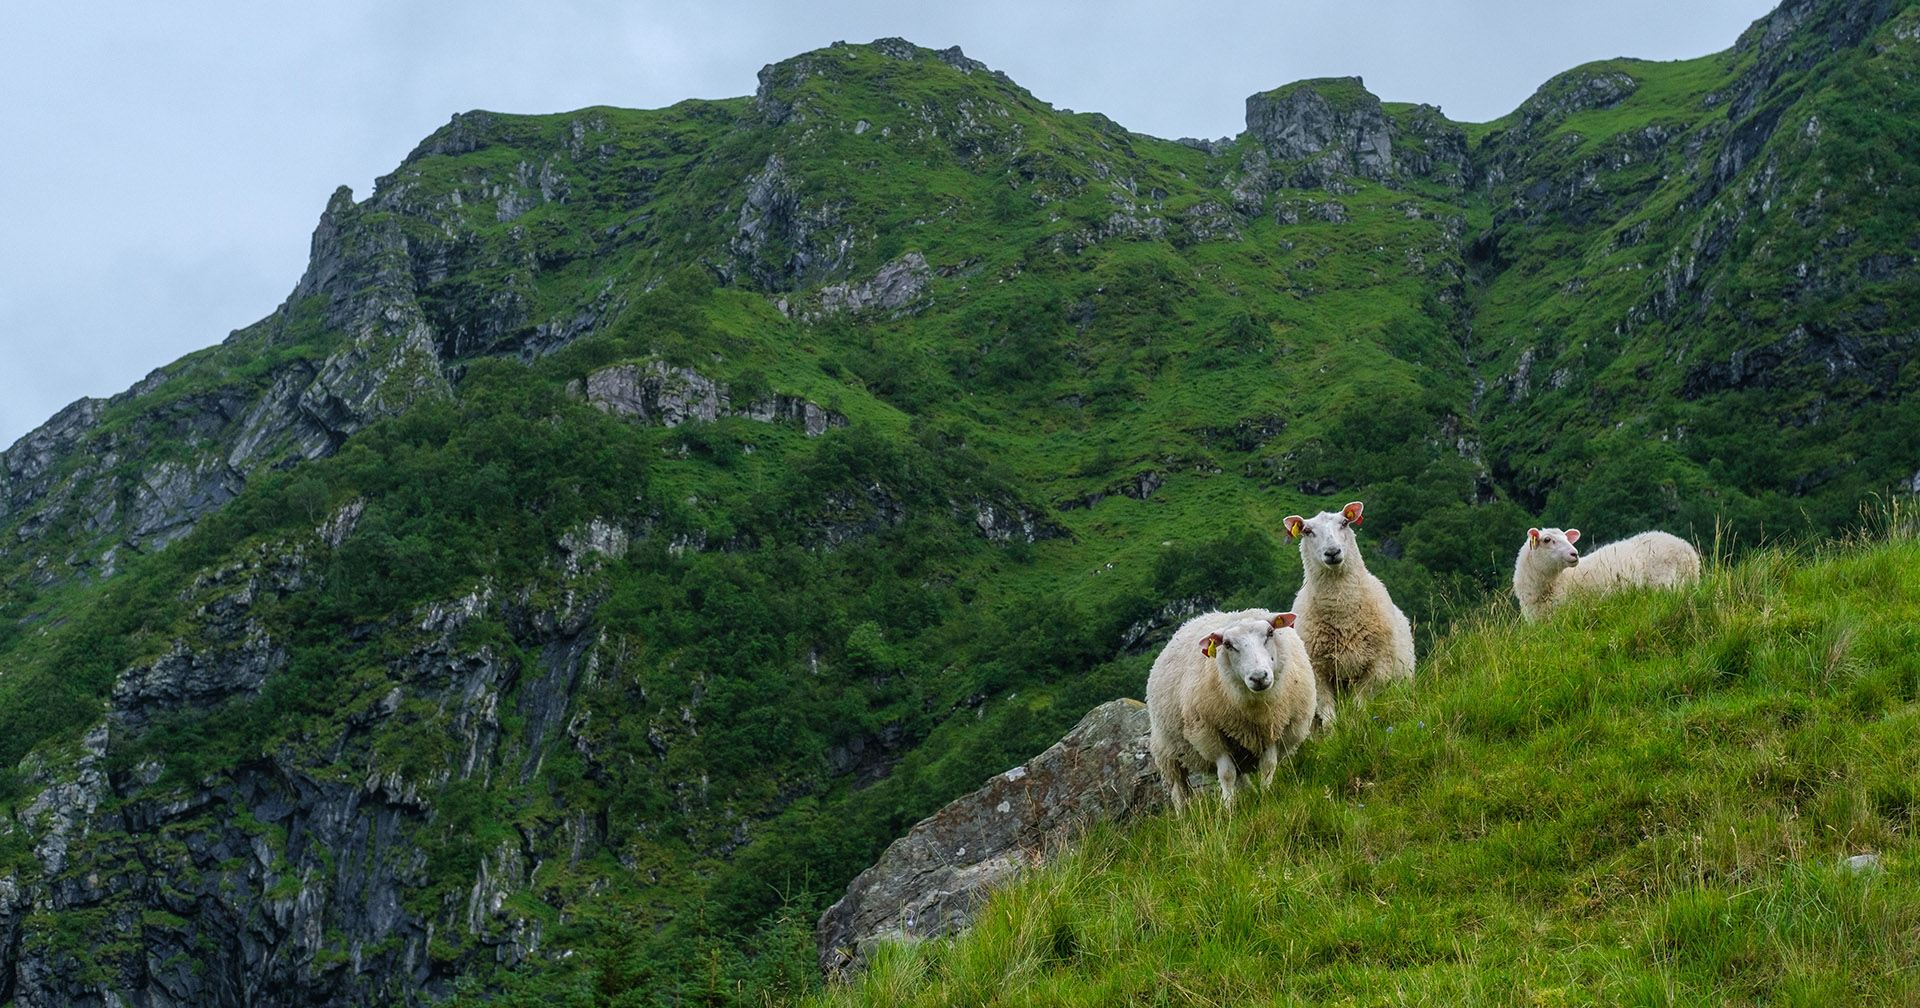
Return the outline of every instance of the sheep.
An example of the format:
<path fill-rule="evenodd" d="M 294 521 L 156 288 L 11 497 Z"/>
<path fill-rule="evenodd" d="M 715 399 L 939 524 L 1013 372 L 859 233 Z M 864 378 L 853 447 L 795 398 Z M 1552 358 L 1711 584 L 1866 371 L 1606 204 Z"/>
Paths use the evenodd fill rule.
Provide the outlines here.
<path fill-rule="evenodd" d="M 1662 531 L 1648 531 L 1598 548 L 1583 559 L 1575 545 L 1581 536 L 1579 529 L 1531 528 L 1516 558 L 1512 590 L 1527 621 L 1543 620 L 1561 599 L 1574 592 L 1598 594 L 1633 587 L 1678 587 L 1699 580 L 1701 568 L 1699 551 L 1683 539 Z"/>
<path fill-rule="evenodd" d="M 1186 811 L 1190 795 L 1187 771 L 1214 772 L 1220 783 L 1223 807 L 1230 811 L 1243 772 L 1255 772 L 1261 788 L 1271 785 L 1279 760 L 1292 754 L 1307 734 L 1315 704 L 1313 676 L 1306 652 L 1294 627 L 1295 614 L 1251 609 L 1227 613 L 1209 612 L 1184 622 L 1155 659 L 1146 686 L 1150 727 L 1149 748 L 1160 775 L 1167 785 L 1177 814 Z"/>
<path fill-rule="evenodd" d="M 1288 536 L 1299 540 L 1304 579 L 1291 607 L 1298 617 L 1298 630 L 1310 657 L 1317 681 L 1317 700 L 1313 726 L 1315 733 L 1327 730 L 1335 720 L 1335 697 L 1352 692 L 1361 703 L 1388 683 L 1413 679 L 1416 658 L 1411 620 L 1394 604 L 1386 587 L 1368 571 L 1358 549 L 1353 530 L 1363 520 L 1363 502 L 1353 500 L 1339 512 L 1321 512 L 1309 520 L 1293 514 L 1283 520 Z"/>

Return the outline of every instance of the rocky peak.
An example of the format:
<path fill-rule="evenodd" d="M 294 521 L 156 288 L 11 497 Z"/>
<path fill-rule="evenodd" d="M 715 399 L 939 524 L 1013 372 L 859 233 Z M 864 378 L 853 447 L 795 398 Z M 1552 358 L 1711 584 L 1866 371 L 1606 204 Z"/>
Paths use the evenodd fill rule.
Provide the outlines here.
<path fill-rule="evenodd" d="M 1549 130 L 1578 112 L 1610 108 L 1627 99 L 1638 89 L 1639 82 L 1627 68 L 1634 60 L 1617 60 L 1580 67 L 1557 76 L 1538 88 L 1517 110 L 1519 132 L 1531 134 Z"/>
<path fill-rule="evenodd" d="M 355 205 L 353 190 L 342 184 L 333 193 L 315 228 L 310 241 L 310 257 L 308 267 L 290 296 L 289 301 L 297 301 L 329 289 L 337 282 L 341 270 L 345 264 L 342 232 Z"/>
<path fill-rule="evenodd" d="M 1256 143 L 1243 159 L 1246 173 L 1234 198 L 1243 205 L 1263 187 L 1324 188 L 1339 191 L 1349 184 L 1341 180 L 1356 177 L 1393 185 L 1407 177 L 1430 178 L 1453 187 L 1466 184 L 1470 158 L 1464 131 L 1431 105 L 1387 107 L 1365 88 L 1360 77 L 1309 79 L 1248 97 L 1246 104 L 1247 133 Z"/>
<path fill-rule="evenodd" d="M 466 113 L 455 113 L 448 124 L 430 136 L 407 156 L 405 163 L 410 164 L 424 157 L 467 153 L 484 148 L 491 142 L 491 136 L 496 124 L 496 118 L 492 113 L 477 110 Z"/>
<path fill-rule="evenodd" d="M 1891 0 L 1786 0 L 1771 12 L 1755 21 L 1736 43 L 1733 51 L 1737 54 L 1754 53 L 1764 62 L 1787 61 L 1775 70 L 1802 69 L 1837 51 L 1858 45 L 1906 5 Z"/>
<path fill-rule="evenodd" d="M 1318 187 L 1328 175 L 1355 175 L 1379 181 L 1388 180 L 1392 171 L 1392 128 L 1378 98 L 1365 89 L 1360 77 L 1310 79 L 1246 98 L 1246 128 L 1276 162 L 1296 163 L 1304 161 L 1289 184 L 1304 187 Z"/>
<path fill-rule="evenodd" d="M 939 63 L 964 75 L 984 74 L 1003 84 L 1012 85 L 1010 78 L 977 60 L 967 57 L 958 45 L 941 50 L 929 50 L 899 37 L 885 37 L 861 46 L 838 41 L 830 46 L 763 67 L 758 74 L 758 84 L 753 99 L 754 106 L 766 124 L 772 127 L 809 119 L 808 101 L 802 93 L 803 85 L 816 78 L 839 83 L 860 72 L 849 65 L 850 58 L 862 52 L 871 52 L 893 61 L 907 63 Z"/>

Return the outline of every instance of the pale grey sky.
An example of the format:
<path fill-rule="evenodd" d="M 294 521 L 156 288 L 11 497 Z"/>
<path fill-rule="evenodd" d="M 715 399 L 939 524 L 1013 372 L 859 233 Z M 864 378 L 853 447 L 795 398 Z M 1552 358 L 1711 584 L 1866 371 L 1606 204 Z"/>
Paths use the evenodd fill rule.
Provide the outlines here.
<path fill-rule="evenodd" d="M 643 2 L 604 0 L 313 0 L 304 4 L 272 0 L 75 0 L 69 3 L 9 4 L 0 46 L 0 245 L 0 450 L 80 396 L 104 397 L 272 312 L 303 273 L 311 231 L 335 186 L 349 184 L 360 199 L 423 138 L 459 111 L 553 113 L 594 105 L 648 108 L 752 93 L 760 67 L 831 43 L 897 36 L 936 50 L 955 45 L 1057 107 L 1103 112 L 1128 129 L 1165 138 L 1237 136 L 1247 95 L 1307 77 L 1359 75 L 1382 100 L 1434 103 L 1456 121 L 1486 121 L 1512 110 L 1550 76 L 1597 58 L 1688 59 L 1728 48 L 1773 0 L 1244 0 L 1206 5 L 1174 0 L 992 0 L 967 4 L 909 4 L 874 0 Z"/>

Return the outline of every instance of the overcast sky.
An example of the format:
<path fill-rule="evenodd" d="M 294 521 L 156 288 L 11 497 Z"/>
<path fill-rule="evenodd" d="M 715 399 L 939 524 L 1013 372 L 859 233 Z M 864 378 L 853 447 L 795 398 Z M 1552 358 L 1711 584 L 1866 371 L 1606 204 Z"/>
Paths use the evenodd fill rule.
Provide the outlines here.
<path fill-rule="evenodd" d="M 1176 0 L 996 0 L 944 5 L 850 0 L 545 0 L 310 0 L 304 3 L 105 0 L 8 4 L 0 54 L 0 445 L 3 449 L 79 396 L 110 397 L 149 372 L 272 312 L 303 273 L 312 229 L 335 186 L 349 185 L 360 199 L 424 137 L 460 111 L 556 113 L 593 105 L 656 109 L 687 99 L 750 95 L 760 67 L 840 40 L 859 43 L 894 35 L 935 50 L 955 45 L 1056 107 L 1104 113 L 1128 129 L 1164 138 L 1237 136 L 1247 95 L 1307 77 L 1359 75 L 1382 100 L 1433 103 L 1457 121 L 1483 122 L 1508 113 L 1551 76 L 1590 60 L 1627 56 L 1658 60 L 1693 58 L 1726 49 L 1774 0 L 1278 0 L 1203 5 Z"/>

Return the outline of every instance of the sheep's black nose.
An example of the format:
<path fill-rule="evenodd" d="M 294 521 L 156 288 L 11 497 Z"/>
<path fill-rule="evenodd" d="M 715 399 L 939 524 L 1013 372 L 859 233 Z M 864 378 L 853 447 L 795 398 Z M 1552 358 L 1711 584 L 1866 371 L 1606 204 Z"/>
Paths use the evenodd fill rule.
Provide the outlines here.
<path fill-rule="evenodd" d="M 1336 564 L 1340 562 L 1343 552 L 1339 549 L 1330 549 L 1323 552 L 1324 560 L 1330 564 Z"/>

